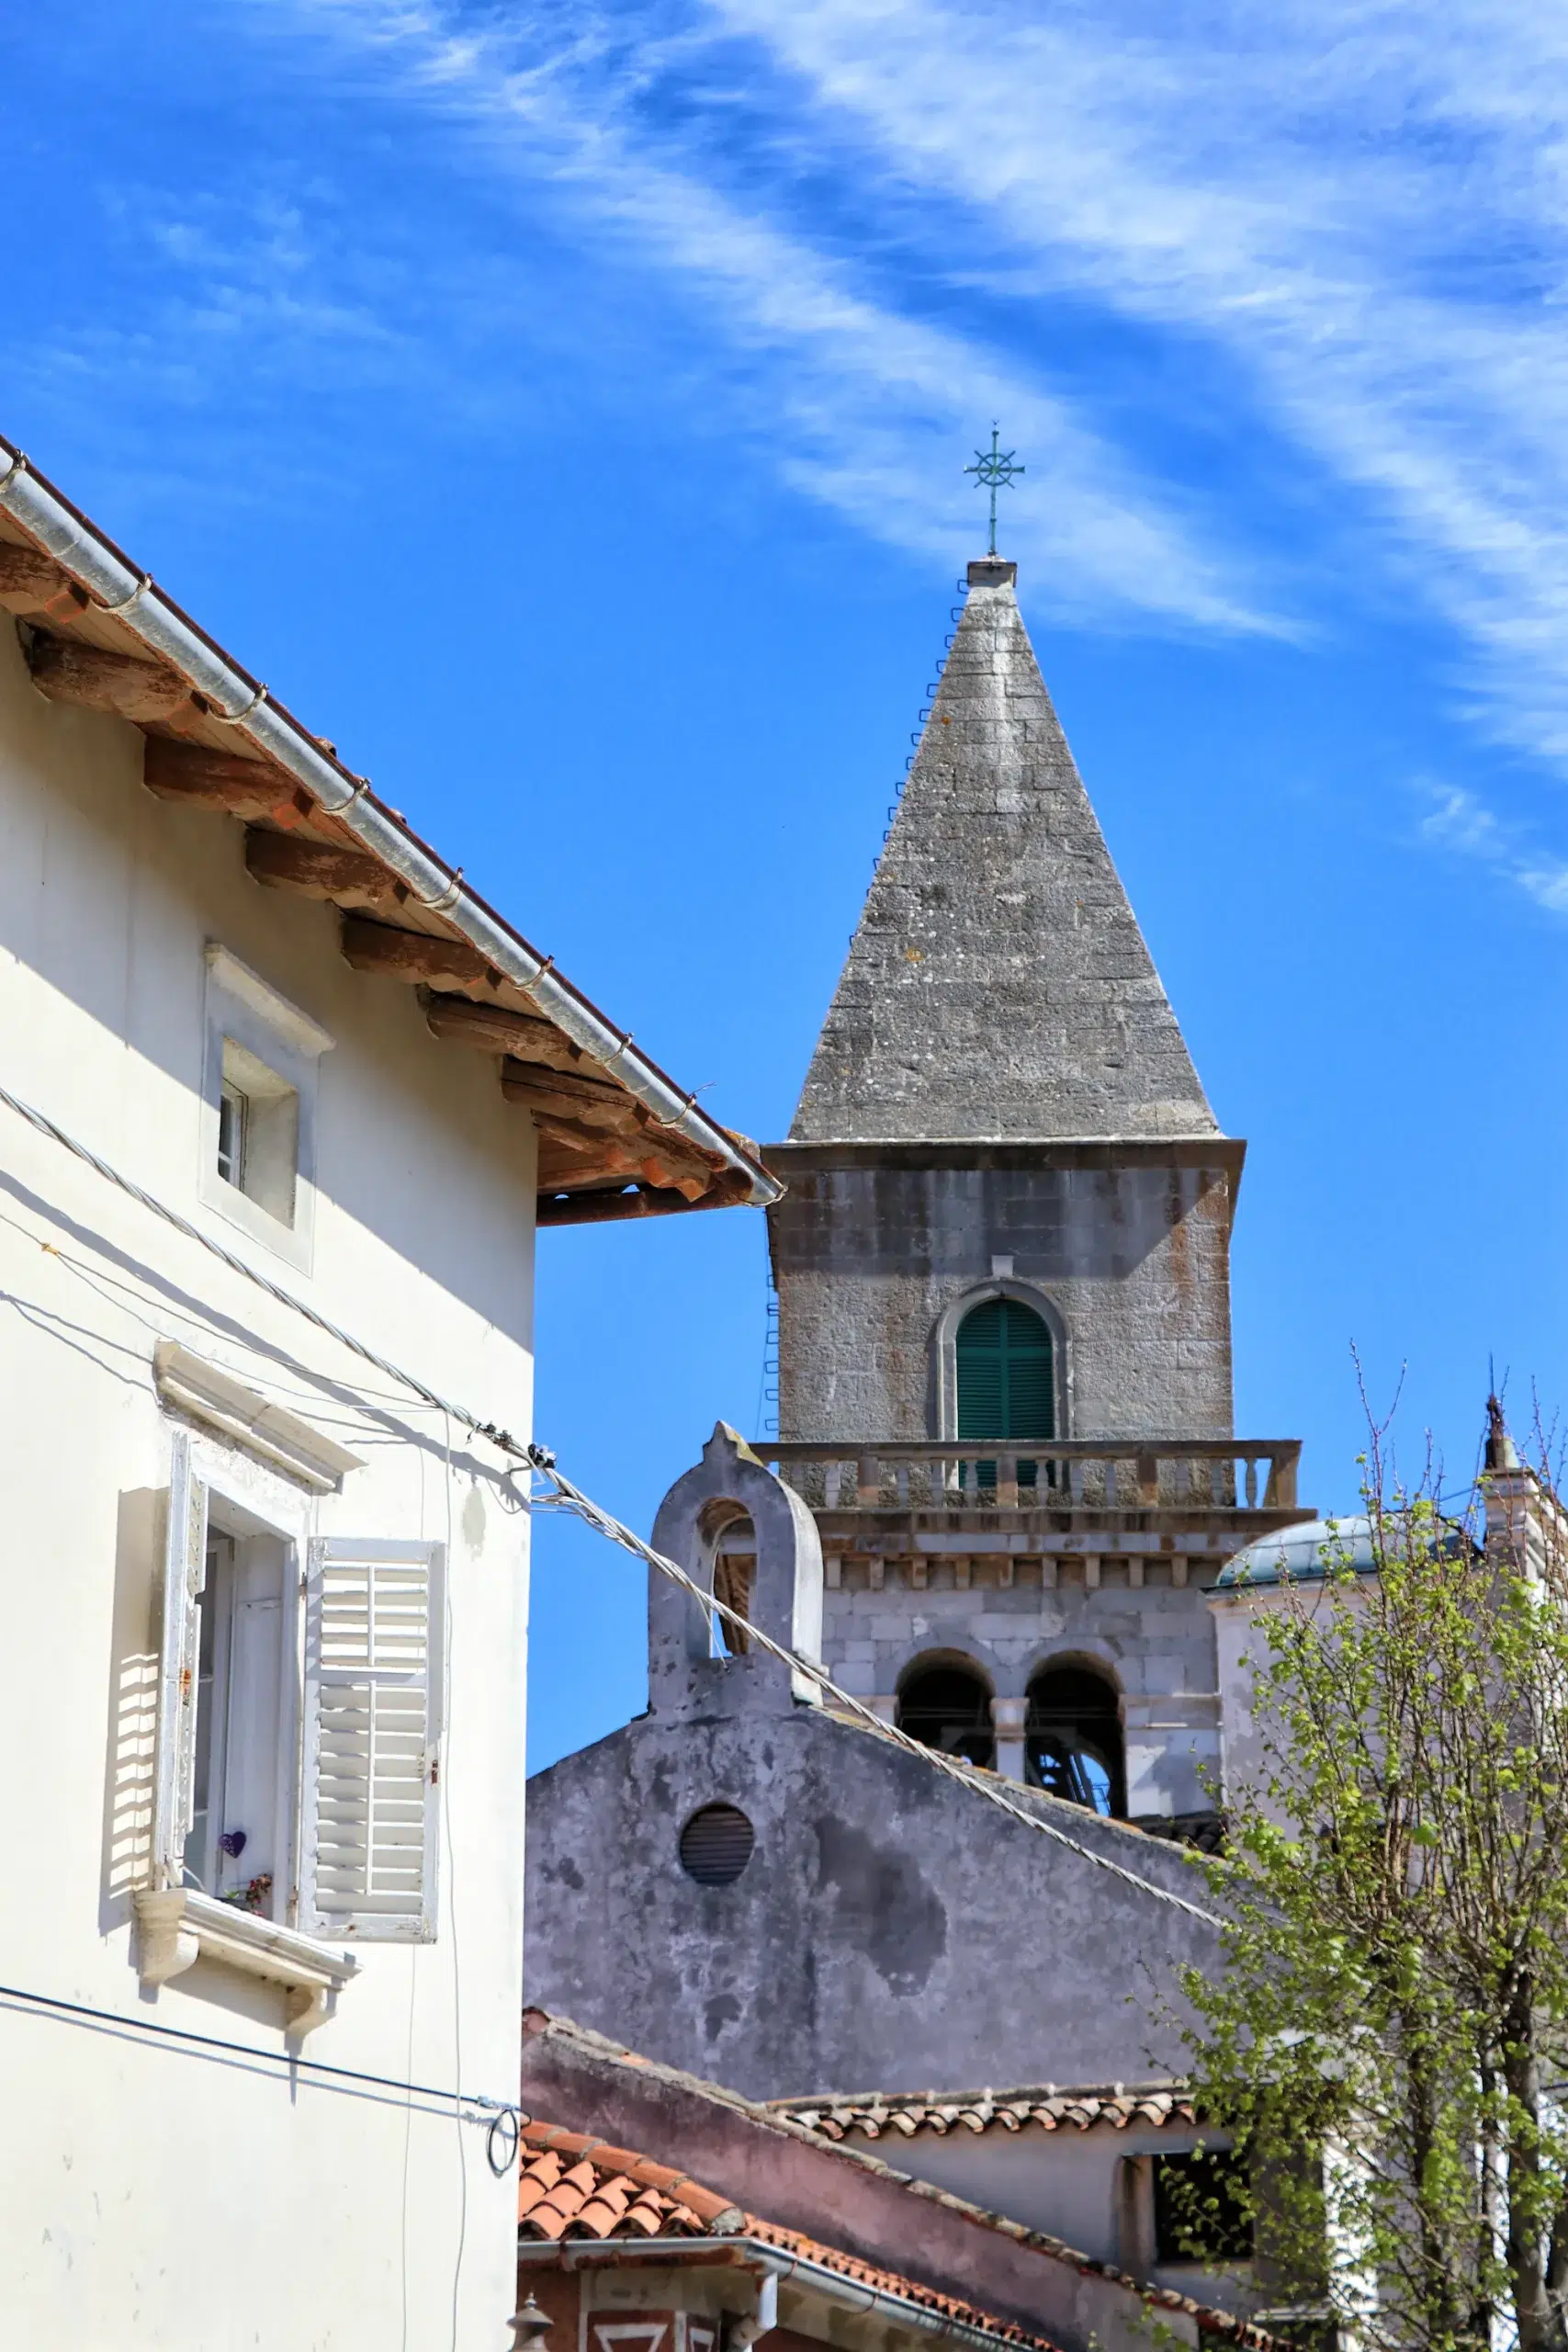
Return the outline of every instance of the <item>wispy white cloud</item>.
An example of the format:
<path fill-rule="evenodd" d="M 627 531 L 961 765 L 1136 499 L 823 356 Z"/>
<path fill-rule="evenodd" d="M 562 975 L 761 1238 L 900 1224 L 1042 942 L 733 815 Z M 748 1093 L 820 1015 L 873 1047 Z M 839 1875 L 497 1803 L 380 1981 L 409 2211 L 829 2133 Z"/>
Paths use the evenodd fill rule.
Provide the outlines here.
<path fill-rule="evenodd" d="M 715 19 L 670 28 L 600 16 L 584 5 L 558 21 L 533 11 L 491 12 L 475 30 L 456 5 L 398 6 L 398 0 L 279 0 L 276 12 L 327 31 L 399 74 L 403 87 L 482 139 L 492 167 L 570 202 L 582 227 L 640 267 L 654 266 L 704 318 L 706 334 L 741 358 L 750 419 L 787 479 L 886 541 L 954 561 L 976 544 L 976 502 L 961 473 L 976 424 L 1000 413 L 1051 485 L 1050 497 L 1010 525 L 1010 548 L 1032 567 L 1036 598 L 1105 618 L 1126 615 L 1225 632 L 1284 630 L 1260 582 L 1268 567 L 1243 557 L 1186 496 L 1161 483 L 1039 364 L 1023 364 L 982 334 L 890 301 L 864 269 L 801 229 L 784 204 L 744 200 L 707 169 L 696 141 L 648 111 L 649 86 L 710 55 Z"/>
<path fill-rule="evenodd" d="M 1428 805 L 1417 827 L 1422 840 L 1435 849 L 1486 865 L 1520 889 L 1544 910 L 1553 914 L 1568 915 L 1568 861 L 1542 854 L 1523 828 L 1505 820 L 1466 787 L 1428 783 L 1420 789 Z"/>
<path fill-rule="evenodd" d="M 1354 493 L 1426 597 L 1470 637 L 1494 725 L 1529 747 L 1568 761 L 1568 350 L 1561 310 L 1568 282 L 1567 19 L 1523 0 L 1279 0 L 1266 11 L 1224 0 L 1156 10 L 1138 0 L 1050 8 L 956 0 L 713 0 L 717 13 L 798 77 L 817 119 L 836 117 L 891 183 L 913 178 L 972 207 L 1006 267 L 1032 266 L 1039 291 L 1088 294 L 1144 324 L 1206 337 L 1282 431 Z"/>
<path fill-rule="evenodd" d="M 1008 526 L 1035 594 L 1097 619 L 1253 631 L 1316 605 L 1332 629 L 1337 568 L 1355 615 L 1381 600 L 1443 618 L 1470 650 L 1464 684 L 1481 725 L 1568 768 L 1568 21 L 1523 0 L 257 0 L 249 18 L 290 42 L 327 40 L 344 105 L 389 96 L 520 230 L 485 271 L 459 253 L 419 287 L 423 322 L 376 288 L 280 222 L 239 267 L 198 248 L 186 256 L 193 345 L 211 352 L 254 330 L 316 341 L 342 368 L 420 369 L 431 341 L 551 305 L 532 249 L 543 217 L 579 256 L 567 306 L 595 278 L 607 327 L 582 362 L 637 393 L 662 372 L 805 492 L 889 542 L 953 559 L 974 544 L 976 502 L 959 473 L 973 435 L 998 414 L 1032 468 Z M 1233 451 L 1260 447 L 1275 471 L 1261 501 L 1223 479 Z"/>

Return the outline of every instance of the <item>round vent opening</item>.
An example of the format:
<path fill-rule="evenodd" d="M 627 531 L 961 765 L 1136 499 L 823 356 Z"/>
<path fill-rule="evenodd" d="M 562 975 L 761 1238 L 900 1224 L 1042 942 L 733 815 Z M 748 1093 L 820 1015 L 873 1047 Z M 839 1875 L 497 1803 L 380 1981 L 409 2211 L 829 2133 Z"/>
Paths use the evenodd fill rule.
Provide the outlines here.
<path fill-rule="evenodd" d="M 717 1802 L 699 1809 L 686 1823 L 679 1840 L 679 1858 L 683 1870 L 702 1886 L 721 1886 L 734 1883 L 745 1870 L 753 1851 L 755 1838 L 752 1825 L 745 1814 L 731 1804 Z"/>

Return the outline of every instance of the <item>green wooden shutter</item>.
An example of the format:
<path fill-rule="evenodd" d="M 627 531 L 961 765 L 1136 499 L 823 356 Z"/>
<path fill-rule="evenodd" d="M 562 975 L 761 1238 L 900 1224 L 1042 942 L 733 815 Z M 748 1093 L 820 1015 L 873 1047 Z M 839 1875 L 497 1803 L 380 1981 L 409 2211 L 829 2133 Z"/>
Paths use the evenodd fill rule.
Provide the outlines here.
<path fill-rule="evenodd" d="M 990 1439 L 1044 1441 L 1055 1436 L 1054 1354 L 1050 1331 L 1041 1317 L 1016 1299 L 1001 1298 L 981 1303 L 964 1317 L 956 1335 L 957 1437 L 967 1443 Z M 995 1464 L 978 1464 L 981 1485 L 995 1485 Z M 1033 1464 L 1020 1464 L 1021 1483 L 1034 1484 Z"/>
<path fill-rule="evenodd" d="M 961 1441 L 972 1441 L 1006 1436 L 1006 1396 L 1002 1346 L 1002 1308 L 1010 1302 L 994 1299 L 973 1309 L 960 1325 L 956 1343 L 958 1420 L 957 1434 Z"/>

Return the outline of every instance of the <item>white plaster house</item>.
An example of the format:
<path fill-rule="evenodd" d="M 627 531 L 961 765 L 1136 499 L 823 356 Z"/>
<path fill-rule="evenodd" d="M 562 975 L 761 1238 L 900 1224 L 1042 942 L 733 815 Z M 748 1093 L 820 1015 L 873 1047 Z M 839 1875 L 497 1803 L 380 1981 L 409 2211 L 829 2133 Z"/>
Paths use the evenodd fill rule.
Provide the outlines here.
<path fill-rule="evenodd" d="M 528 1532 L 513 1450 L 476 1432 L 463 1414 L 530 1436 L 535 1226 L 773 1197 L 753 1152 L 706 1117 L 6 444 L 0 447 L 0 1282 L 5 1306 L 7 1732 L 0 2342 L 29 2350 L 502 2346 L 514 2296 L 516 2181 L 484 2101 L 517 2096 Z M 310 1319 L 313 1313 L 461 1410 L 447 1410 Z"/>

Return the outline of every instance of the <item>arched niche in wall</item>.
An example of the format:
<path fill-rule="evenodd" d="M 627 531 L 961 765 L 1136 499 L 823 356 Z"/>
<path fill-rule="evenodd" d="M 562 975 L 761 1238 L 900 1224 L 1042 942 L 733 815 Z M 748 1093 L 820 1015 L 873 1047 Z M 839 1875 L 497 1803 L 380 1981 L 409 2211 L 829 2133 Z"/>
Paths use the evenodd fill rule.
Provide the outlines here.
<path fill-rule="evenodd" d="M 1102 1671 L 1078 1658 L 1054 1659 L 1036 1670 L 1029 1685 L 1024 1743 L 1025 1781 L 1104 1815 L 1122 1817 L 1126 1812 L 1125 1753 L 1120 1695 L 1114 1682 Z"/>
<path fill-rule="evenodd" d="M 926 1746 L 994 1770 L 997 1758 L 989 1682 L 972 1661 L 956 1653 L 938 1653 L 917 1660 L 901 1675 L 897 1695 L 897 1726 Z"/>
<path fill-rule="evenodd" d="M 947 1441 L 1025 1437 L 1065 1439 L 1071 1434 L 1071 1363 L 1066 1324 L 1053 1301 L 1037 1286 L 1009 1277 L 998 1277 L 964 1292 L 944 1309 L 932 1336 L 932 1384 L 936 1437 Z M 1030 1426 L 979 1428 L 992 1404 L 997 1418 Z"/>

